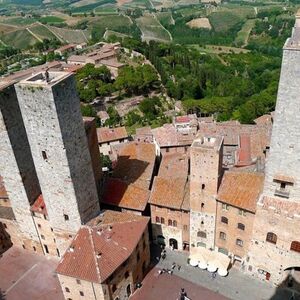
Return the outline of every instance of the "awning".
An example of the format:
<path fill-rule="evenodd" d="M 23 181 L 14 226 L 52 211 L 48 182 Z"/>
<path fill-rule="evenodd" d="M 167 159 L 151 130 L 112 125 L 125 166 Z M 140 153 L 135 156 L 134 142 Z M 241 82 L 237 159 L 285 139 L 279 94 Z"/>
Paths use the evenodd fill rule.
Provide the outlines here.
<path fill-rule="evenodd" d="M 210 272 L 216 272 L 218 268 L 214 263 L 215 262 L 210 262 L 212 263 L 208 263 L 207 270 Z"/>
<path fill-rule="evenodd" d="M 194 267 L 198 266 L 198 261 L 194 259 L 190 259 L 189 264 Z"/>
<path fill-rule="evenodd" d="M 203 261 L 201 261 L 198 263 L 198 267 L 201 269 L 205 270 L 207 267 L 207 263 Z"/>
<path fill-rule="evenodd" d="M 228 272 L 228 271 L 222 268 L 219 268 L 218 270 L 218 274 L 223 277 L 227 276 Z"/>

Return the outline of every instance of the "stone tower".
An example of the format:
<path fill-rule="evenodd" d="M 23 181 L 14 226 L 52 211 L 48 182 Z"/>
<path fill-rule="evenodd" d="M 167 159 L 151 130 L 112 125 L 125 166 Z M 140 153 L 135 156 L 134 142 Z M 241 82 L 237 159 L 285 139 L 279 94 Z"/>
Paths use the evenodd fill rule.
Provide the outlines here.
<path fill-rule="evenodd" d="M 207 249 L 214 248 L 215 244 L 216 204 L 216 198 L 219 185 L 221 180 L 222 172 L 223 142 L 223 138 L 202 136 L 194 140 L 191 148 L 190 157 L 191 161 L 190 182 L 190 236 L 191 252 L 193 251 L 193 247 L 206 247 Z"/>
<path fill-rule="evenodd" d="M 37 74 L 17 84 L 16 90 L 34 162 L 41 189 L 51 224 L 55 234 L 57 244 L 61 254 L 68 247 L 69 240 L 82 224 L 86 222 L 99 213 L 100 208 L 88 145 L 80 109 L 80 104 L 75 85 L 74 75 L 63 72 L 49 72 Z"/>
<path fill-rule="evenodd" d="M 249 253 L 247 271 L 258 277 L 278 283 L 286 278 L 295 267 L 300 267 L 300 160 L 299 156 L 300 150 L 300 30 L 296 21 L 296 26 L 293 30 L 292 37 L 288 39 L 284 46 L 283 53 L 281 73 L 277 98 L 276 108 L 271 140 L 270 152 L 266 164 L 266 173 L 263 193 L 257 205 L 257 209 L 254 223 L 253 236 Z"/>
<path fill-rule="evenodd" d="M 0 138 L 1 142 L 0 153 L 0 168 L 7 191 L 19 230 L 20 236 L 13 242 L 18 242 L 20 247 L 23 243 L 24 247 L 32 249 L 34 247 L 38 250 L 40 246 L 38 235 L 30 211 L 30 206 L 40 194 L 40 188 L 31 153 L 30 148 L 25 129 L 15 89 L 13 84 L 8 84 L 0 86 Z"/>

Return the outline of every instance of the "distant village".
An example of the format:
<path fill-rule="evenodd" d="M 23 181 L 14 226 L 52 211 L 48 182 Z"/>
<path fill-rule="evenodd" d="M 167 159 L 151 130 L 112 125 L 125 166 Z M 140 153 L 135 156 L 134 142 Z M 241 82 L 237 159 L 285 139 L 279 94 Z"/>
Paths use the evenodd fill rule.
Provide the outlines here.
<path fill-rule="evenodd" d="M 135 134 L 129 134 L 125 127 L 96 127 L 95 117 L 82 117 L 73 73 L 87 63 L 107 67 L 115 78 L 124 64 L 117 61 L 118 44 L 105 44 L 79 55 L 70 55 L 66 62 L 55 62 L 18 72 L 1 80 L 0 109 L 1 148 L 0 152 L 0 254 L 13 245 L 33 252 L 60 259 L 56 270 L 65 299 L 128 299 L 148 272 L 150 263 L 150 242 L 173 250 L 189 252 L 189 264 L 227 277 L 233 267 L 260 280 L 279 284 L 288 278 L 288 284 L 300 278 L 299 269 L 300 248 L 299 161 L 299 117 L 293 104 L 294 99 L 299 100 L 299 78 L 292 78 L 293 83 L 289 84 L 292 74 L 299 71 L 299 28 L 297 22 L 292 35 L 285 46 L 276 112 L 258 117 L 252 125 L 241 124 L 237 121 L 217 122 L 213 116 L 203 117 L 192 114 L 176 115 L 176 108 L 171 123 L 153 129 L 149 127 L 137 128 Z M 66 45 L 54 51 L 61 55 L 87 45 Z M 101 165 L 100 155 L 108 156 L 111 162 L 109 167 Z M 99 114 L 102 123 L 110 116 L 102 109 Z"/>

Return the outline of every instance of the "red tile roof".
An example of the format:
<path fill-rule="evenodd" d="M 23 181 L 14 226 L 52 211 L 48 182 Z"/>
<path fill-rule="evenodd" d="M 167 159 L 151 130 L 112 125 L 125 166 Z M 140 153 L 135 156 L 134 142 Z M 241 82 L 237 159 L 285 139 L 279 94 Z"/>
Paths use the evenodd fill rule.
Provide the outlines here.
<path fill-rule="evenodd" d="M 248 134 L 241 134 L 239 138 L 240 143 L 240 147 L 237 151 L 237 166 L 248 166 L 252 164 L 253 162 L 251 156 L 251 142 L 250 135 Z"/>
<path fill-rule="evenodd" d="M 30 209 L 31 211 L 46 215 L 47 215 L 47 211 L 42 194 L 40 194 L 33 204 Z"/>
<path fill-rule="evenodd" d="M 5 188 L 2 176 L 0 176 L 0 198 L 4 198 L 7 199 L 8 197 L 7 192 Z"/>
<path fill-rule="evenodd" d="M 85 280 L 90 282 L 101 283 L 105 282 L 122 263 L 127 260 L 134 251 L 148 225 L 149 219 L 148 217 L 137 216 L 132 214 L 109 211 L 105 211 L 103 216 L 98 217 L 88 225 L 81 227 L 68 250 L 65 253 L 56 270 L 57 273 L 63 275 Z M 122 221 L 121 215 L 127 215 Z M 109 224 L 109 220 L 113 221 Z"/>
<path fill-rule="evenodd" d="M 114 141 L 127 138 L 128 136 L 128 134 L 125 127 L 110 128 L 108 127 L 100 127 L 102 128 L 97 128 L 97 132 L 98 140 L 100 144 L 102 143 Z"/>
<path fill-rule="evenodd" d="M 259 196 L 262 191 L 263 187 L 264 175 L 259 173 L 233 172 L 227 171 L 224 175 L 222 181 L 218 194 L 217 199 L 220 201 L 245 210 L 255 213 L 256 209 L 256 204 L 258 200 Z"/>

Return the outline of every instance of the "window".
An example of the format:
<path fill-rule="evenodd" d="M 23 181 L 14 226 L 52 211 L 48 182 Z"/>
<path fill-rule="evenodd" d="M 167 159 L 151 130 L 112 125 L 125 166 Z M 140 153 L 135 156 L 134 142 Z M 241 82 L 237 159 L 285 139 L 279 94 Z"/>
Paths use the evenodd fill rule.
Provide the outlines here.
<path fill-rule="evenodd" d="M 42 156 L 44 160 L 47 160 L 47 156 L 46 151 L 42 151 Z"/>
<path fill-rule="evenodd" d="M 206 232 L 202 231 L 198 231 L 197 233 L 197 237 L 206 238 L 207 237 Z"/>
<path fill-rule="evenodd" d="M 188 230 L 188 226 L 187 225 L 183 225 L 183 230 L 186 231 Z"/>
<path fill-rule="evenodd" d="M 127 270 L 125 273 L 125 278 L 128 278 L 129 276 L 129 272 Z"/>
<path fill-rule="evenodd" d="M 70 289 L 67 287 L 65 287 L 65 291 L 68 293 L 70 293 Z"/>
<path fill-rule="evenodd" d="M 228 218 L 227 218 L 223 216 L 221 218 L 221 222 L 227 224 L 228 224 Z"/>
<path fill-rule="evenodd" d="M 36 251 L 36 247 L 34 246 L 33 245 L 33 250 Z"/>
<path fill-rule="evenodd" d="M 46 245 L 44 245 L 45 252 L 48 253 L 49 253 L 48 246 Z"/>
<path fill-rule="evenodd" d="M 238 227 L 237 225 L 238 229 L 243 230 L 245 230 L 245 225 L 241 223 L 238 223 Z"/>
<path fill-rule="evenodd" d="M 165 221 L 163 217 L 161 219 L 161 224 L 165 224 Z"/>
<path fill-rule="evenodd" d="M 290 250 L 297 252 L 299 252 L 300 254 L 300 242 L 297 241 L 293 241 L 291 244 Z"/>
<path fill-rule="evenodd" d="M 170 152 L 169 151 L 169 148 L 166 148 L 166 153 Z"/>
<path fill-rule="evenodd" d="M 112 292 L 114 293 L 117 289 L 116 285 L 114 284 L 112 287 Z"/>
<path fill-rule="evenodd" d="M 204 203 L 201 203 L 201 209 L 205 208 L 204 207 Z"/>
<path fill-rule="evenodd" d="M 206 248 L 206 244 L 202 242 L 197 242 L 197 247 L 201 247 Z"/>
<path fill-rule="evenodd" d="M 222 210 L 224 210 L 228 211 L 229 209 L 229 208 L 228 204 L 222 203 Z"/>
<path fill-rule="evenodd" d="M 243 241 L 240 239 L 236 239 L 236 245 L 240 246 L 241 248 L 243 245 Z"/>
<path fill-rule="evenodd" d="M 38 228 L 41 228 L 41 224 L 38 224 Z"/>
<path fill-rule="evenodd" d="M 66 214 L 64 214 L 64 218 L 66 222 L 67 221 L 69 220 L 69 216 Z"/>
<path fill-rule="evenodd" d="M 277 242 L 277 235 L 271 232 L 268 232 L 266 237 L 266 241 L 271 243 L 276 244 Z"/>
<path fill-rule="evenodd" d="M 202 184 L 201 187 L 202 190 L 206 189 L 205 188 L 205 184 Z"/>
<path fill-rule="evenodd" d="M 56 249 L 57 253 L 57 256 L 60 257 L 60 254 L 59 249 Z"/>
<path fill-rule="evenodd" d="M 41 235 L 41 239 L 44 239 L 45 241 L 45 236 L 43 235 Z"/>
<path fill-rule="evenodd" d="M 23 249 L 26 249 L 24 244 L 22 244 Z"/>
<path fill-rule="evenodd" d="M 173 220 L 173 227 L 177 227 L 177 221 L 175 220 Z"/>
<path fill-rule="evenodd" d="M 286 183 L 285 182 L 281 182 L 280 184 L 280 188 L 281 190 L 285 190 L 286 186 Z"/>
<path fill-rule="evenodd" d="M 156 223 L 160 223 L 160 218 L 158 217 L 155 218 Z"/>
<path fill-rule="evenodd" d="M 222 232 L 220 232 L 219 237 L 220 239 L 225 240 L 226 240 L 226 233 Z"/>
<path fill-rule="evenodd" d="M 246 212 L 244 210 L 240 209 L 239 208 L 238 214 L 244 216 L 246 215 Z"/>
<path fill-rule="evenodd" d="M 76 279 L 76 282 L 77 284 L 81 284 L 81 281 L 78 279 Z"/>
<path fill-rule="evenodd" d="M 172 220 L 169 219 L 168 222 L 168 226 L 172 226 Z"/>
<path fill-rule="evenodd" d="M 51 228 L 51 232 L 53 232 L 53 228 Z"/>
<path fill-rule="evenodd" d="M 84 294 L 81 290 L 79 293 L 80 293 L 80 296 L 84 296 Z"/>

